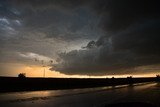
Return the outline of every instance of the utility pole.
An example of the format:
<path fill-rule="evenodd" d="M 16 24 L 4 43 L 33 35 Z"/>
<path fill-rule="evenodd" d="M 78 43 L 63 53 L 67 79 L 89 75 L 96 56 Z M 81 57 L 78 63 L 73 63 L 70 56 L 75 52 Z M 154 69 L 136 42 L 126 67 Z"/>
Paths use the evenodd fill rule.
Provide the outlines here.
<path fill-rule="evenodd" d="M 45 69 L 44 60 L 41 60 L 42 64 L 42 67 L 44 67 L 43 74 L 44 79 L 45 77 Z"/>
<path fill-rule="evenodd" d="M 44 68 L 43 76 L 45 79 L 45 66 L 43 66 Z"/>

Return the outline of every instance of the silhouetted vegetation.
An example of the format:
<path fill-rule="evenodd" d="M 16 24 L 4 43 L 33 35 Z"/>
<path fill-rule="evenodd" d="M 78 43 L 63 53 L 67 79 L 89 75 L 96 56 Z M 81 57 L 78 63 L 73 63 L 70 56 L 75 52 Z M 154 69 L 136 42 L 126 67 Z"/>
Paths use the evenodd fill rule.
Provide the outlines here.
<path fill-rule="evenodd" d="M 134 77 L 130 76 L 126 78 L 128 79 L 127 80 L 129 84 L 135 83 L 133 82 L 133 78 Z"/>
<path fill-rule="evenodd" d="M 158 75 L 160 74 L 156 75 L 156 81 L 159 82 L 160 82 L 160 75 Z"/>
<path fill-rule="evenodd" d="M 155 76 L 158 78 L 160 78 L 160 75 L 159 74 Z"/>
<path fill-rule="evenodd" d="M 116 78 L 113 77 L 110 79 L 114 80 Z"/>
<path fill-rule="evenodd" d="M 20 73 L 19 75 L 18 73 L 18 78 L 22 79 L 26 78 L 26 74 L 24 73 Z"/>
<path fill-rule="evenodd" d="M 113 86 L 118 85 L 131 84 L 135 83 L 150 82 L 157 81 L 157 78 L 135 78 L 131 77 L 125 78 L 111 78 L 105 79 L 107 78 L 102 79 L 98 78 L 100 79 L 86 78 L 87 79 L 74 78 L 28 78 L 22 73 L 18 76 L 19 78 L 15 77 L 0 77 L 0 82 L 1 86 L 0 88 L 0 92 L 15 91 L 22 91 L 39 90 L 44 90 L 61 89 L 79 88 L 97 87 L 106 86 Z M 18 79 L 21 78 L 24 78 L 22 79 Z"/>

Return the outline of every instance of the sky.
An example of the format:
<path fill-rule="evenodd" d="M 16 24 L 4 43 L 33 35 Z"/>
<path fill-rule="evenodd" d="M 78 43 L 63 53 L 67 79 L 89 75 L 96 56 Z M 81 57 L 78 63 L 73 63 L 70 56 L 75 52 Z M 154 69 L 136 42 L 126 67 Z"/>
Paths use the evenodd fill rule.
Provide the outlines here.
<path fill-rule="evenodd" d="M 160 29 L 160 13 L 159 0 L 1 0 L 0 3 L 0 76 L 16 76 L 23 71 L 27 76 L 42 77 L 45 69 L 47 77 L 100 77 L 115 76 L 138 75 L 143 76 L 160 74 Z"/>

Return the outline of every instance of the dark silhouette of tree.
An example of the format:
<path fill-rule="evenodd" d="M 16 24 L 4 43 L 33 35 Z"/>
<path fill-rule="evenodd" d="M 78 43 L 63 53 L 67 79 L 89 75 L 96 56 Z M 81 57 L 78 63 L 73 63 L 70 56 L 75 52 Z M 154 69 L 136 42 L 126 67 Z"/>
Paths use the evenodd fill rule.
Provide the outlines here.
<path fill-rule="evenodd" d="M 132 79 L 134 77 L 130 76 L 128 77 L 126 78 L 128 79 Z"/>
<path fill-rule="evenodd" d="M 20 73 L 19 75 L 18 73 L 18 78 L 26 78 L 26 74 L 24 73 Z"/>
<path fill-rule="evenodd" d="M 160 78 L 160 77 L 159 73 L 158 75 L 155 76 L 159 78 Z"/>
<path fill-rule="evenodd" d="M 156 76 L 156 81 L 159 82 L 160 82 L 160 75 L 158 73 Z"/>
<path fill-rule="evenodd" d="M 111 79 L 115 79 L 113 76 Z"/>
<path fill-rule="evenodd" d="M 133 78 L 134 77 L 131 76 L 127 77 L 127 82 L 130 84 L 134 83 L 133 82 Z"/>

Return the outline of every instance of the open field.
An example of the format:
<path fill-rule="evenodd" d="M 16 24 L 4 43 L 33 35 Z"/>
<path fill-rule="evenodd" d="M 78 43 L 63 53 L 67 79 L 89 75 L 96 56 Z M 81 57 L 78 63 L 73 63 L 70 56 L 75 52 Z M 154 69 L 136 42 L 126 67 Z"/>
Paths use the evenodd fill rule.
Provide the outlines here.
<path fill-rule="evenodd" d="M 138 83 L 147 82 L 151 82 L 156 81 L 156 78 L 121 78 L 113 78 L 107 79 L 109 78 L 103 79 L 96 79 L 90 78 L 86 79 L 72 78 L 26 78 L 8 77 L 0 77 L 0 83 L 1 87 L 0 88 L 0 92 L 18 91 L 24 91 L 41 90 L 50 90 L 65 89 L 82 88 L 96 87 L 109 86 L 120 85 L 129 84 Z"/>

